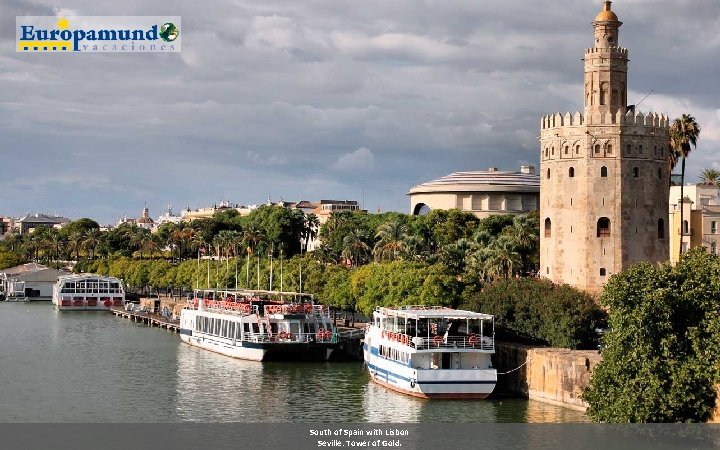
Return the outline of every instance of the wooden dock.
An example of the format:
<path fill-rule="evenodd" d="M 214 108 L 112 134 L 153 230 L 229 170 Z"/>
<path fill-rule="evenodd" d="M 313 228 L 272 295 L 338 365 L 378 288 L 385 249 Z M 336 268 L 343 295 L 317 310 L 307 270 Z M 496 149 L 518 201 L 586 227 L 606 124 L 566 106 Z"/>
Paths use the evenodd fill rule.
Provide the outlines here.
<path fill-rule="evenodd" d="M 125 318 L 135 322 L 143 323 L 148 325 L 166 329 L 175 332 L 179 332 L 179 320 L 171 320 L 163 316 L 157 314 L 133 311 L 127 311 L 122 308 L 111 308 L 110 310 L 115 316 Z"/>

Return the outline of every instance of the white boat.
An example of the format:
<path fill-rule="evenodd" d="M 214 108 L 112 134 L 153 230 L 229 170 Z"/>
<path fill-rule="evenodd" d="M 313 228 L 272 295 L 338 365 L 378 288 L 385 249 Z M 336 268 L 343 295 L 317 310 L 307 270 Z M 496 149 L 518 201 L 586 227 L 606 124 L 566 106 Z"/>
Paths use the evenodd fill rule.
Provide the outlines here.
<path fill-rule="evenodd" d="M 117 278 L 93 274 L 73 274 L 60 276 L 53 288 L 53 294 L 52 301 L 58 310 L 107 310 L 111 307 L 124 307 L 125 293 L 122 281 Z"/>
<path fill-rule="evenodd" d="M 341 344 L 351 336 L 339 333 L 335 328 L 327 307 L 314 303 L 312 295 L 288 292 L 250 290 L 224 290 L 207 289 L 194 291 L 193 297 L 180 314 L 180 335 L 183 342 L 235 358 L 258 361 L 277 360 L 324 361 L 330 359 L 335 352 L 344 348 Z"/>
<path fill-rule="evenodd" d="M 497 371 L 492 367 L 491 356 L 494 352 L 494 317 L 486 314 L 442 307 L 406 306 L 394 308 L 379 307 L 374 311 L 372 322 L 368 324 L 363 349 L 366 366 L 373 381 L 392 390 L 417 397 L 449 399 L 483 399 L 493 391 L 497 381 Z"/>

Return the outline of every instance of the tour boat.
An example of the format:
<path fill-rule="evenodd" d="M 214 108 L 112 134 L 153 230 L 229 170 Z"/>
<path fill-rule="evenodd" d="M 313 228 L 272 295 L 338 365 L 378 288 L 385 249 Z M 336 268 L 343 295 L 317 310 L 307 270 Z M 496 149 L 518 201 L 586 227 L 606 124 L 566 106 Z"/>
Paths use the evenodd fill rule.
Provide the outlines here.
<path fill-rule="evenodd" d="M 119 307 L 124 306 L 125 292 L 122 281 L 117 278 L 93 274 L 72 274 L 60 276 L 53 288 L 53 294 L 52 301 L 58 310 L 107 310 L 114 306 Z"/>
<path fill-rule="evenodd" d="M 335 329 L 327 307 L 314 302 L 312 295 L 290 292 L 251 290 L 226 290 L 207 289 L 194 291 L 193 297 L 183 309 L 180 316 L 180 337 L 183 342 L 235 358 L 258 361 L 278 360 L 327 361 L 337 352 L 343 353 L 344 341 L 352 337 L 346 333 L 340 333 Z"/>
<path fill-rule="evenodd" d="M 491 356 L 494 352 L 494 316 L 486 314 L 443 307 L 405 306 L 395 308 L 379 307 L 374 311 L 372 321 L 367 327 L 363 349 L 366 365 L 372 380 L 382 386 L 411 396 L 434 399 L 483 399 L 493 391 L 497 381 L 497 371 L 492 367 Z"/>

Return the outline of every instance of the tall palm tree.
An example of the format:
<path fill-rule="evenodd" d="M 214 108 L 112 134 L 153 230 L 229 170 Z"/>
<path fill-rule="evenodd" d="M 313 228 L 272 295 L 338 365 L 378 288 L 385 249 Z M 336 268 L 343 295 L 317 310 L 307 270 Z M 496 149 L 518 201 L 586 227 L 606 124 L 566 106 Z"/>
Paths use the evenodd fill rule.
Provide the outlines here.
<path fill-rule="evenodd" d="M 320 222 L 318 216 L 313 213 L 308 213 L 304 218 L 303 228 L 301 231 L 301 235 L 303 239 L 304 243 L 304 249 L 306 252 L 310 240 L 314 240 L 318 235 L 320 227 Z"/>
<path fill-rule="evenodd" d="M 82 241 L 82 245 L 89 253 L 90 259 L 94 259 L 98 246 L 101 244 L 105 236 L 105 234 L 98 229 L 90 229 L 84 236 L 84 240 Z"/>
<path fill-rule="evenodd" d="M 68 246 L 70 251 L 75 253 L 75 261 L 79 261 L 79 254 L 82 248 L 85 239 L 85 235 L 80 231 L 73 231 L 68 237 Z"/>
<path fill-rule="evenodd" d="M 492 278 L 502 277 L 506 279 L 513 274 L 514 270 L 520 263 L 520 257 L 517 251 L 517 247 L 512 238 L 505 236 L 501 236 L 494 241 L 488 249 L 487 258 L 485 262 L 487 271 Z"/>
<path fill-rule="evenodd" d="M 63 247 L 65 239 L 56 228 L 51 228 L 48 232 L 46 236 L 46 245 L 53 250 L 53 254 L 56 267 L 56 269 L 59 268 L 59 263 L 62 246 Z"/>
<path fill-rule="evenodd" d="M 375 237 L 377 241 L 373 249 L 373 253 L 377 261 L 390 260 L 395 260 L 401 258 L 407 247 L 407 241 L 408 237 L 406 225 L 399 220 L 395 220 L 387 223 L 380 226 Z"/>
<path fill-rule="evenodd" d="M 341 256 L 346 259 L 351 259 L 353 267 L 357 267 L 360 264 L 367 262 L 367 259 L 370 253 L 370 246 L 365 242 L 364 237 L 360 231 L 356 229 L 343 238 L 343 248 Z"/>
<path fill-rule="evenodd" d="M 682 235 L 684 219 L 684 210 L 683 206 L 684 200 L 684 181 L 686 160 L 692 149 L 696 147 L 696 142 L 699 137 L 701 129 L 694 117 L 688 114 L 684 114 L 679 118 L 675 119 L 670 128 L 669 139 L 670 137 L 671 161 L 676 162 L 682 156 L 681 181 L 681 190 L 680 197 L 681 201 L 680 210 L 680 218 L 681 234 L 679 255 L 682 256 Z"/>
<path fill-rule="evenodd" d="M 702 184 L 704 184 L 716 187 L 720 187 L 720 171 L 713 169 L 704 169 L 700 175 L 700 180 Z"/>
<path fill-rule="evenodd" d="M 509 235 L 516 247 L 520 257 L 521 261 L 523 275 L 528 269 L 528 261 L 530 256 L 538 250 L 539 240 L 539 222 L 536 216 L 532 216 L 528 214 L 524 214 L 514 217 L 512 225 L 509 230 Z"/>

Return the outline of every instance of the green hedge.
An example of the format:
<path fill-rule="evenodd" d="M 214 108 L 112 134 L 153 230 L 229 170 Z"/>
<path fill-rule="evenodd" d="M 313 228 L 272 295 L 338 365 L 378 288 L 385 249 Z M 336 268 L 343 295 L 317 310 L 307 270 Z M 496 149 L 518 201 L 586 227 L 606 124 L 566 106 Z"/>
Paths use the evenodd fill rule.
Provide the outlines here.
<path fill-rule="evenodd" d="M 595 329 L 604 326 L 606 315 L 591 295 L 566 285 L 557 285 L 547 280 L 539 279 L 522 278 L 498 281 L 484 287 L 482 291 L 468 295 L 464 308 L 489 314 L 495 315 L 496 325 L 508 331 L 511 336 L 525 340 L 529 339 L 557 347 L 574 348 L 594 348 L 597 344 L 595 340 Z"/>

